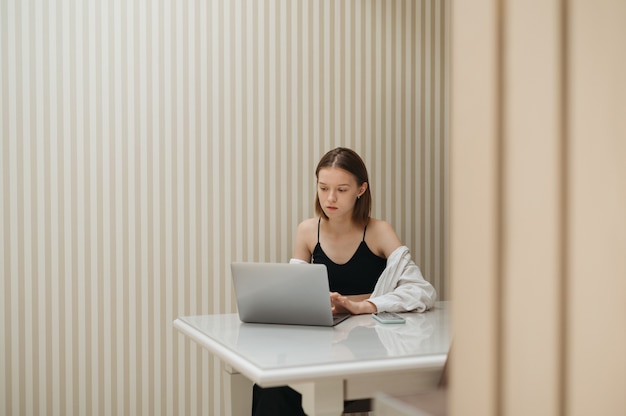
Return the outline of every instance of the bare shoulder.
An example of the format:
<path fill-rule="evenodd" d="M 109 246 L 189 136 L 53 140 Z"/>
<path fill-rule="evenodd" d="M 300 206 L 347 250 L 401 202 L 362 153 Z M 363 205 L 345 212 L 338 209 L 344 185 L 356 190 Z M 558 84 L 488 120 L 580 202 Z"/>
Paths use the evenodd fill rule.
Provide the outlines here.
<path fill-rule="evenodd" d="M 386 258 L 397 248 L 402 245 L 402 244 L 393 227 L 388 222 L 379 219 L 371 218 L 367 228 L 366 240 L 368 245 L 373 252 Z"/>
<path fill-rule="evenodd" d="M 396 233 L 394 229 L 391 224 L 386 221 L 374 218 L 370 218 L 370 220 L 367 227 L 368 233 L 370 232 L 378 237 L 383 237 L 391 234 L 396 237 Z"/>
<path fill-rule="evenodd" d="M 318 218 L 310 218 L 300 222 L 297 228 L 294 247 L 294 258 L 303 259 L 301 260 L 309 261 L 311 257 L 312 252 L 317 240 L 317 230 Z"/>
<path fill-rule="evenodd" d="M 312 233 L 316 236 L 318 223 L 318 218 L 308 218 L 310 219 L 306 219 L 299 223 L 297 230 L 298 235 L 308 235 Z"/>

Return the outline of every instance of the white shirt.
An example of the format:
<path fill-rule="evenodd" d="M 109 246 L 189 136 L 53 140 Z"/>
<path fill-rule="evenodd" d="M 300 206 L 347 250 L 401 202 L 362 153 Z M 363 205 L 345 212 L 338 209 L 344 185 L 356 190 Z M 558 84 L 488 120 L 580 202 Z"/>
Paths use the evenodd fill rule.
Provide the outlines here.
<path fill-rule="evenodd" d="M 387 264 L 380 277 L 369 300 L 377 307 L 378 311 L 401 312 L 415 311 L 423 312 L 433 307 L 437 296 L 435 289 L 429 282 L 425 280 L 419 268 L 412 259 L 408 247 L 402 245 L 392 252 L 387 260 Z"/>

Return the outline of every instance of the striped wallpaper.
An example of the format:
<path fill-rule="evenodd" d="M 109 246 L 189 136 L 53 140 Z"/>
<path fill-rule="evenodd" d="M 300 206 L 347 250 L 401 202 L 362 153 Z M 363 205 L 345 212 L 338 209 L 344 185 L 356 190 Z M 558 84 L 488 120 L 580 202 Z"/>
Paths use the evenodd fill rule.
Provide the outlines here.
<path fill-rule="evenodd" d="M 392 223 L 427 277 L 445 298 L 448 156 L 448 4 L 444 1 L 376 1 L 212 0 L 176 1 L 0 0 L 0 340 L 0 415 L 190 415 L 223 414 L 220 362 L 174 331 L 171 322 L 180 315 L 235 312 L 229 273 L 230 261 L 289 261 L 296 224 L 313 214 L 315 164 L 325 151 L 342 144 L 361 153 L 370 170 L 375 215 Z"/>

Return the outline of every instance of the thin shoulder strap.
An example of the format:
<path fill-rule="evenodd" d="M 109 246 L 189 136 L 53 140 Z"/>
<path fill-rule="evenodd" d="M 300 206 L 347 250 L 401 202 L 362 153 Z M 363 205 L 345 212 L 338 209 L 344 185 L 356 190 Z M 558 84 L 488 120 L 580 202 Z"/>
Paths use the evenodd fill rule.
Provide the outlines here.
<path fill-rule="evenodd" d="M 318 228 L 317 237 L 317 241 L 319 244 L 320 236 L 320 230 L 321 218 L 322 217 L 318 218 Z"/>
<path fill-rule="evenodd" d="M 367 227 L 367 224 L 364 229 L 363 236 L 363 242 L 365 239 L 365 235 Z"/>

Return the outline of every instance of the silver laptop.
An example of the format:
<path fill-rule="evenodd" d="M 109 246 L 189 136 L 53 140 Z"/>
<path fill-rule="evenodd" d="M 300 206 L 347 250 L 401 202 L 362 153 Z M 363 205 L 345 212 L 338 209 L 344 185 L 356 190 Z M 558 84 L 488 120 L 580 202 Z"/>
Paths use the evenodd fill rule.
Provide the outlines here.
<path fill-rule="evenodd" d="M 256 323 L 332 326 L 348 318 L 349 314 L 332 314 L 329 293 L 329 286 L 326 266 L 318 264 L 260 263 L 243 263 L 235 262 L 230 265 L 237 302 L 239 317 L 243 322 Z"/>

